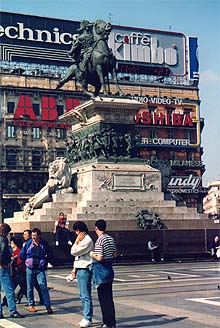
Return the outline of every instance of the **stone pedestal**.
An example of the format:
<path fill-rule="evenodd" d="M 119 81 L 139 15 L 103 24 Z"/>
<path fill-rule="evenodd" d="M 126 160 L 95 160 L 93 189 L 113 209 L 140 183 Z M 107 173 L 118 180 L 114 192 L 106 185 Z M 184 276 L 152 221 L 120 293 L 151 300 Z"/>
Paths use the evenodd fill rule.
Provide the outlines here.
<path fill-rule="evenodd" d="M 34 209 L 34 214 L 25 220 L 22 212 L 15 213 L 13 218 L 4 220 L 11 225 L 13 233 L 20 233 L 25 229 L 31 229 L 37 226 L 54 241 L 52 234 L 54 227 L 54 222 L 59 212 L 64 212 L 68 219 L 71 229 L 74 220 L 82 220 L 86 222 L 90 231 L 94 231 L 94 224 L 97 219 L 106 219 L 108 230 L 114 235 L 124 252 L 139 253 L 146 252 L 146 241 L 150 238 L 158 238 L 163 245 L 165 254 L 170 248 L 170 240 L 167 231 L 176 237 L 176 245 L 172 236 L 171 240 L 175 243 L 175 250 L 179 247 L 178 236 L 184 236 L 184 242 L 190 243 L 191 234 L 187 232 L 193 230 L 195 234 L 200 233 L 201 237 L 198 243 L 202 244 L 202 252 L 207 252 L 207 236 L 211 230 L 219 229 L 219 225 L 214 225 L 213 221 L 208 219 L 207 215 L 197 213 L 196 209 L 183 206 L 176 206 L 176 201 L 164 201 L 164 195 L 161 191 L 161 172 L 145 164 L 136 156 L 137 152 L 128 151 L 128 147 L 124 146 L 124 159 L 120 152 L 103 151 L 103 158 L 78 158 L 72 164 L 72 172 L 75 178 L 76 193 L 68 194 L 52 194 L 52 202 L 44 203 L 41 209 Z M 114 130 L 113 134 L 119 134 L 126 143 L 125 135 L 135 140 L 135 133 L 134 114 L 144 105 L 139 102 L 125 99 L 103 98 L 98 97 L 94 100 L 89 101 L 61 116 L 63 121 L 73 124 L 73 134 L 79 134 L 82 142 L 84 137 L 88 140 L 93 134 L 94 127 L 99 134 Z M 136 216 L 143 210 L 157 212 L 163 225 L 163 230 L 150 230 L 144 231 L 137 225 Z M 132 232 L 135 236 L 139 236 L 139 240 L 134 240 Z M 77 154 L 78 147 L 74 150 Z M 193 250 L 197 249 L 193 246 Z"/>

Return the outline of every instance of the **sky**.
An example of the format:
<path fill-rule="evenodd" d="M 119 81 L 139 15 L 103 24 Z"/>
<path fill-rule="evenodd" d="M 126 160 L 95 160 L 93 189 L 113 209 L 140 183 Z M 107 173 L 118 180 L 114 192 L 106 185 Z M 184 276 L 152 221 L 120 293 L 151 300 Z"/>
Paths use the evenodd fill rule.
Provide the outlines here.
<path fill-rule="evenodd" d="M 203 185 L 207 186 L 208 182 L 220 180 L 220 0 L 0 0 L 0 10 L 10 12 L 36 15 L 39 16 L 81 21 L 82 19 L 86 19 L 92 22 L 99 18 L 117 25 L 129 26 L 141 28 L 163 30 L 183 33 L 187 36 L 195 36 L 199 38 L 199 54 L 200 72 L 199 93 L 201 102 L 200 107 L 200 116 L 204 118 L 205 124 L 202 134 L 202 145 L 204 153 L 202 157 L 203 162 L 206 168 L 206 172 L 203 176 Z"/>

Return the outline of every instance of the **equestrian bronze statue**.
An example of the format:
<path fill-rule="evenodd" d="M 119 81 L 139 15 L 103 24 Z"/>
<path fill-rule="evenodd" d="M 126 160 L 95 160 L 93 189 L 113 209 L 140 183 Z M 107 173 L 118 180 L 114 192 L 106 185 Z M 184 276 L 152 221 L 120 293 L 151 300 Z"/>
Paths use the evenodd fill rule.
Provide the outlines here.
<path fill-rule="evenodd" d="M 83 92 L 90 96 L 98 96 L 102 89 L 103 94 L 107 96 L 110 92 L 109 81 L 109 73 L 111 74 L 115 84 L 116 84 L 117 94 L 122 94 L 117 80 L 116 67 L 116 59 L 108 45 L 108 40 L 112 27 L 110 23 L 107 23 L 102 20 L 98 20 L 93 23 L 83 20 L 80 25 L 79 34 L 73 42 L 68 55 L 73 62 L 66 74 L 59 82 L 56 89 L 63 87 L 62 86 L 67 82 L 75 78 L 77 83 L 81 84 Z M 95 87 L 94 93 L 88 91 L 88 84 L 89 84 Z"/>

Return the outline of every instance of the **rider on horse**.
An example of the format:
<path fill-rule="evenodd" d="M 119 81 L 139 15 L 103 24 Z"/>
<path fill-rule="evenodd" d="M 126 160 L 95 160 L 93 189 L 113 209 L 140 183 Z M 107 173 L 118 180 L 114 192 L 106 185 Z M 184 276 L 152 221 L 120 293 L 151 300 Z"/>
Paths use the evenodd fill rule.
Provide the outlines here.
<path fill-rule="evenodd" d="M 71 58 L 78 67 L 80 62 L 81 63 L 80 68 L 81 71 L 86 71 L 88 60 L 90 59 L 93 48 L 92 46 L 93 42 L 93 36 L 91 30 L 91 26 L 94 25 L 90 23 L 86 20 L 84 20 L 80 23 L 80 27 L 78 30 L 80 33 L 75 40 L 73 40 L 72 46 L 70 51 L 68 53 Z"/>

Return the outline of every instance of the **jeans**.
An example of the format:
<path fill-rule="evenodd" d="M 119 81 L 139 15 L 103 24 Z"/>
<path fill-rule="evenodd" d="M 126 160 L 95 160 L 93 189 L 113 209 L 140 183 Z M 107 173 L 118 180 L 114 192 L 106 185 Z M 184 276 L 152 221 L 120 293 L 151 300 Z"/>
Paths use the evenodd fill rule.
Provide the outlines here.
<path fill-rule="evenodd" d="M 59 241 L 60 237 L 60 234 L 63 233 L 65 237 L 66 238 L 64 239 L 68 241 L 66 242 L 71 241 L 70 236 L 70 231 L 68 229 L 59 227 L 58 225 L 56 228 L 56 236 L 55 234 L 56 241 L 58 241 L 59 243 L 60 239 Z"/>
<path fill-rule="evenodd" d="M 93 314 L 93 309 L 91 293 L 91 286 L 92 274 L 91 270 L 87 269 L 78 269 L 77 267 L 77 279 L 78 283 L 79 293 L 83 308 L 83 318 L 90 321 L 91 323 Z"/>
<path fill-rule="evenodd" d="M 5 293 L 8 305 L 9 311 L 10 314 L 14 314 L 16 311 L 16 302 L 14 288 L 13 281 L 9 270 L 8 267 L 3 267 L 5 268 L 0 268 L 0 290 L 2 287 Z M 1 299 L 0 300 L 0 314 L 2 314 L 2 312 Z M 0 294 L 0 299 L 1 297 L 1 295 Z"/>
<path fill-rule="evenodd" d="M 112 266 L 112 261 L 102 260 L 104 261 L 99 262 L 95 260 L 94 260 L 92 264 L 92 269 L 93 281 L 96 288 L 101 284 L 106 283 L 112 283 L 114 278 L 114 272 Z"/>
<path fill-rule="evenodd" d="M 37 269 L 32 269 L 26 268 L 27 289 L 27 297 L 29 306 L 33 306 L 34 304 L 34 291 L 35 279 L 36 279 L 40 287 L 42 294 L 45 307 L 47 308 L 51 306 L 51 303 L 49 294 L 47 286 L 47 283 L 45 271 L 41 271 Z"/>
<path fill-rule="evenodd" d="M 115 309 L 114 305 L 112 287 L 112 283 L 106 283 L 99 285 L 97 289 L 99 302 L 100 304 L 102 315 L 104 325 L 105 324 L 109 327 L 115 326 L 116 324 L 115 313 Z"/>

